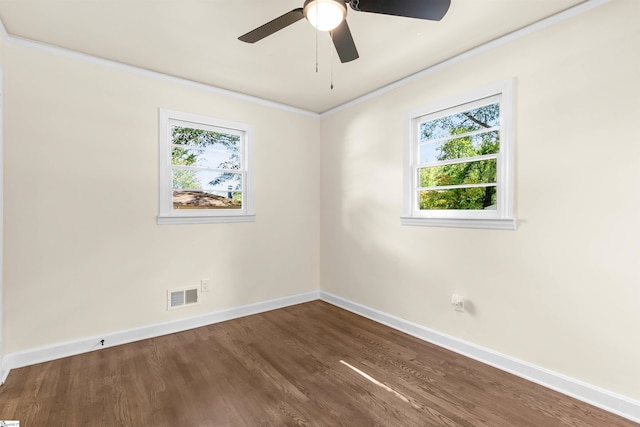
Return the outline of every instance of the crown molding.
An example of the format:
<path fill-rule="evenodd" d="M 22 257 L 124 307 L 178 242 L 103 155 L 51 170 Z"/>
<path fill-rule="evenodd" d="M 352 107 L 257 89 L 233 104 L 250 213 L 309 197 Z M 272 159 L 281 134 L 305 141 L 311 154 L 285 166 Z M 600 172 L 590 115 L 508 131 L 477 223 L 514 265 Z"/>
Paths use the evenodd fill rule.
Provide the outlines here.
<path fill-rule="evenodd" d="M 9 34 L 0 18 L 0 35 L 5 42 L 14 45 L 37 50 L 82 61 L 147 77 L 200 90 L 206 92 L 222 95 L 259 105 L 306 116 L 315 117 L 319 117 L 318 113 L 250 95 L 187 79 L 164 73 L 128 64 L 92 55 Z"/>
<path fill-rule="evenodd" d="M 8 41 L 9 39 L 9 35 L 5 28 L 4 24 L 0 18 L 0 36 L 4 41 Z"/>
<path fill-rule="evenodd" d="M 25 47 L 32 48 L 126 71 L 206 91 L 285 111 L 312 117 L 325 117 L 376 97 L 428 75 L 442 70 L 463 61 L 529 35 L 613 1 L 614 0 L 585 0 L 584 2 L 515 31 L 464 52 L 423 70 L 384 86 L 326 111 L 318 113 L 246 94 L 143 68 L 83 53 L 12 35 L 8 33 L 0 18 L 0 35 L 5 42 Z"/>
<path fill-rule="evenodd" d="M 559 23 L 580 15 L 605 4 L 612 2 L 614 0 L 586 0 L 584 2 L 546 18 L 466 51 L 423 70 L 401 79 L 326 111 L 320 113 L 320 117 L 325 117 L 336 113 L 361 103 L 408 84 L 429 75 L 443 70 L 466 60 L 484 53 L 552 26 Z"/>

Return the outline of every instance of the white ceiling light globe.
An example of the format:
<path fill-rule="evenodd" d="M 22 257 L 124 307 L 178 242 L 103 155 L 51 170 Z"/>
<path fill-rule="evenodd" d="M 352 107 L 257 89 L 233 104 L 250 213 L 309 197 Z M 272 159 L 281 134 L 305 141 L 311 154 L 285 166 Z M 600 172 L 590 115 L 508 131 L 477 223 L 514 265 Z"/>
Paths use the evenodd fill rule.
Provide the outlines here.
<path fill-rule="evenodd" d="M 321 31 L 330 31 L 339 26 L 346 16 L 346 7 L 343 1 L 337 0 L 306 0 L 304 7 L 304 15 L 309 22 L 316 28 Z"/>

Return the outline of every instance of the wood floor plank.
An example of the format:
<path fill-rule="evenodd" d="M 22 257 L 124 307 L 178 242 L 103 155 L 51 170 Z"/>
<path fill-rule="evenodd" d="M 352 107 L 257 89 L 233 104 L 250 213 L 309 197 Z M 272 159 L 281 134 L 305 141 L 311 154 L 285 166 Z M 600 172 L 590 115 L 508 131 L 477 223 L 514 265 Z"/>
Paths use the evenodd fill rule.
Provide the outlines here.
<path fill-rule="evenodd" d="M 443 349 L 320 301 L 315 301 L 205 327 L 14 370 L 0 389 L 0 419 L 20 419 L 26 427 L 61 425 L 72 427 L 133 426 L 165 427 L 184 426 L 450 426 L 555 426 L 624 427 L 636 424 L 525 380 Z"/>

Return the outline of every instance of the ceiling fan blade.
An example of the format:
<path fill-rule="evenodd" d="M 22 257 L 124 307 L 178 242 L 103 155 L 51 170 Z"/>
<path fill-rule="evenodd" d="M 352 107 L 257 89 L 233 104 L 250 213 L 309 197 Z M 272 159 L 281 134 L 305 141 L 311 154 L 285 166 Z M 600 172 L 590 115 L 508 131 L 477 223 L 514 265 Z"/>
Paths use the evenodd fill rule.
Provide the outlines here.
<path fill-rule="evenodd" d="M 332 39 L 339 57 L 342 63 L 350 62 L 360 57 L 359 55 L 346 20 L 343 20 L 341 24 L 331 32 Z"/>
<path fill-rule="evenodd" d="M 451 0 L 349 0 L 349 4 L 352 9 L 357 11 L 368 12 L 399 16 L 438 21 L 442 19 L 447 12 L 450 6 Z"/>
<path fill-rule="evenodd" d="M 238 39 L 244 42 L 250 43 L 254 43 L 304 18 L 303 11 L 301 7 L 288 12 L 257 28 L 239 37 Z"/>

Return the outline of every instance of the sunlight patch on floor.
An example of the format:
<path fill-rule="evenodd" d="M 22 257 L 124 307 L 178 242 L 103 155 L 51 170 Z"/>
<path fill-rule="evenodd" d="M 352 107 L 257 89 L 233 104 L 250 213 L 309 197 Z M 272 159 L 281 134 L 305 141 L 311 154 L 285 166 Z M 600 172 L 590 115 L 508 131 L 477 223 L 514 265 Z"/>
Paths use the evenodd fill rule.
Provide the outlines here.
<path fill-rule="evenodd" d="M 383 383 L 377 380 L 366 373 L 344 361 L 340 359 L 340 363 L 341 363 L 371 382 L 389 392 L 395 395 L 400 399 L 407 403 L 412 404 L 413 406 L 417 406 L 407 398 L 407 397 Z"/>

